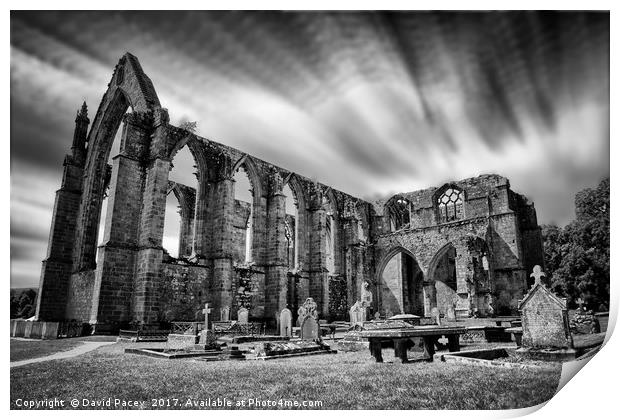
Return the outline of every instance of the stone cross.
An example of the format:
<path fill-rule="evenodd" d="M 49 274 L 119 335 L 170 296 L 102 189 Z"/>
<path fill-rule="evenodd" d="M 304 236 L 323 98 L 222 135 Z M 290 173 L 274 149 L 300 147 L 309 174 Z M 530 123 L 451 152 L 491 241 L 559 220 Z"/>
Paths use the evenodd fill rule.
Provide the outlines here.
<path fill-rule="evenodd" d="M 205 307 L 202 311 L 202 312 L 205 316 L 205 328 L 203 329 L 208 330 L 209 328 L 209 314 L 211 313 L 212 309 L 207 302 L 205 305 Z"/>
<path fill-rule="evenodd" d="M 546 277 L 546 275 L 541 269 L 540 265 L 536 265 L 533 267 L 533 271 L 530 275 L 530 277 L 534 277 L 535 281 L 535 284 L 537 284 L 541 283 L 541 277 Z"/>
<path fill-rule="evenodd" d="M 580 296 L 576 301 L 577 305 L 578 303 L 579 310 L 582 310 L 583 306 L 583 305 L 585 302 Z"/>

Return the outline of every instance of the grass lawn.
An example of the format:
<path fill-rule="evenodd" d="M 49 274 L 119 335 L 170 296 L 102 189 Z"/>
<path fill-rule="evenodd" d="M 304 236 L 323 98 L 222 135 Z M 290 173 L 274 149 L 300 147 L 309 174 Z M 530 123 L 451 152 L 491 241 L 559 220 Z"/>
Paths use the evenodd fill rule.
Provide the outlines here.
<path fill-rule="evenodd" d="M 37 340 L 11 339 L 10 344 L 10 362 L 18 361 L 46 356 L 59 352 L 70 350 L 80 345 L 85 341 L 114 341 L 116 337 L 104 336 L 93 336 L 89 337 L 79 337 L 51 340 Z"/>
<path fill-rule="evenodd" d="M 231 361 L 205 362 L 194 360 L 164 360 L 124 353 L 124 348 L 136 344 L 113 344 L 74 358 L 33 364 L 11 369 L 11 408 L 18 408 L 14 402 L 19 398 L 30 400 L 56 398 L 64 400 L 77 399 L 101 400 L 109 398 L 146 401 L 146 408 L 151 408 L 152 399 L 179 399 L 179 408 L 183 408 L 188 399 L 201 400 L 224 398 L 233 401 L 256 399 L 264 401 L 294 400 L 321 401 L 323 409 L 497 409 L 526 407 L 544 402 L 552 397 L 557 387 L 560 375 L 560 368 L 550 372 L 452 365 L 438 362 L 405 364 L 393 363 L 393 350 L 383 350 L 386 363 L 376 364 L 367 351 L 264 361 Z M 157 347 L 152 344 L 140 347 Z"/>

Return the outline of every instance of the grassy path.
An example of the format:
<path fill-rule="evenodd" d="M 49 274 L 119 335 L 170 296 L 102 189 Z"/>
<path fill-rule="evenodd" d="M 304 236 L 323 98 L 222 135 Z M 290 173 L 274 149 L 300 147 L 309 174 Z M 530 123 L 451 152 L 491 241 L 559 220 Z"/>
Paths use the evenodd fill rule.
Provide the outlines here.
<path fill-rule="evenodd" d="M 82 342 L 82 344 L 69 350 L 55 353 L 50 355 L 11 362 L 10 367 L 12 368 L 34 363 L 43 362 L 53 360 L 63 359 L 78 356 L 91 351 L 97 348 L 102 346 L 111 344 L 115 344 L 115 342 L 98 342 Z"/>

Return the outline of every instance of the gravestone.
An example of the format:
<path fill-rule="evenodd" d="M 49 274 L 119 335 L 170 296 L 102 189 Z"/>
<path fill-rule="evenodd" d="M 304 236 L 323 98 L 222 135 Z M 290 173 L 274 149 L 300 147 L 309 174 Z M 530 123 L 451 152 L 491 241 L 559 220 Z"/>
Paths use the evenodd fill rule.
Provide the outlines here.
<path fill-rule="evenodd" d="M 211 308 L 207 302 L 205 305 L 205 307 L 202 311 L 205 317 L 204 330 L 209 330 L 209 314 L 210 314 L 212 310 L 212 306 Z"/>
<path fill-rule="evenodd" d="M 282 336 L 292 337 L 292 313 L 287 307 L 281 311 L 279 319 L 280 333 L 281 337 Z"/>
<path fill-rule="evenodd" d="M 570 332 L 566 299 L 558 297 L 543 285 L 541 279 L 545 274 L 537 264 L 530 276 L 535 278 L 535 282 L 529 291 L 519 303 L 518 308 L 521 314 L 523 336 L 522 337 L 522 347 L 530 349 L 571 349 L 573 344 Z"/>
<path fill-rule="evenodd" d="M 239 323 L 248 323 L 248 310 L 245 308 L 240 308 L 237 313 L 237 318 Z"/>
<path fill-rule="evenodd" d="M 307 298 L 303 305 L 299 308 L 298 313 L 299 317 L 298 320 L 300 327 L 300 336 L 302 340 L 321 340 L 318 318 L 317 305 L 313 298 Z"/>
<path fill-rule="evenodd" d="M 431 317 L 437 326 L 441 326 L 440 312 L 439 312 L 438 308 L 434 307 L 431 310 Z"/>
<path fill-rule="evenodd" d="M 451 305 L 451 306 L 448 307 L 446 317 L 448 321 L 454 321 L 456 320 L 456 316 L 455 307 Z"/>
<path fill-rule="evenodd" d="M 229 321 L 230 319 L 230 308 L 227 306 L 220 309 L 220 321 Z"/>
<path fill-rule="evenodd" d="M 361 302 L 358 300 L 351 308 L 349 312 L 350 316 L 350 326 L 353 327 L 357 325 L 362 325 L 365 320 L 365 310 L 362 306 Z"/>
<path fill-rule="evenodd" d="M 313 316 L 308 316 L 303 319 L 301 326 L 300 333 L 300 337 L 302 341 L 312 341 L 321 339 L 320 334 L 320 330 L 318 321 Z"/>

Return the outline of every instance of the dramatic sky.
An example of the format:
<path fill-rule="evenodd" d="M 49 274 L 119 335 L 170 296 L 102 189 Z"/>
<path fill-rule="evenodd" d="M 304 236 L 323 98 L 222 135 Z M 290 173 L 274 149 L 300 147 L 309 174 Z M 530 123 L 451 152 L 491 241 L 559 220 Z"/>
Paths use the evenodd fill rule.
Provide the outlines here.
<path fill-rule="evenodd" d="M 566 224 L 574 216 L 573 195 L 582 188 L 595 185 L 609 173 L 609 15 L 602 13 L 436 13 L 327 13 L 88 12 L 13 12 L 11 16 L 11 250 L 13 287 L 36 286 L 46 249 L 55 191 L 60 185 L 63 157 L 70 149 L 76 109 L 86 100 L 92 118 L 119 58 L 126 50 L 136 55 L 152 80 L 163 106 L 169 109 L 172 122 L 197 121 L 197 134 L 242 150 L 352 194 L 365 198 L 434 186 L 483 173 L 498 173 L 509 178 L 513 189 L 534 200 L 540 223 Z M 174 171 L 191 172 L 191 160 L 179 158 Z"/>

